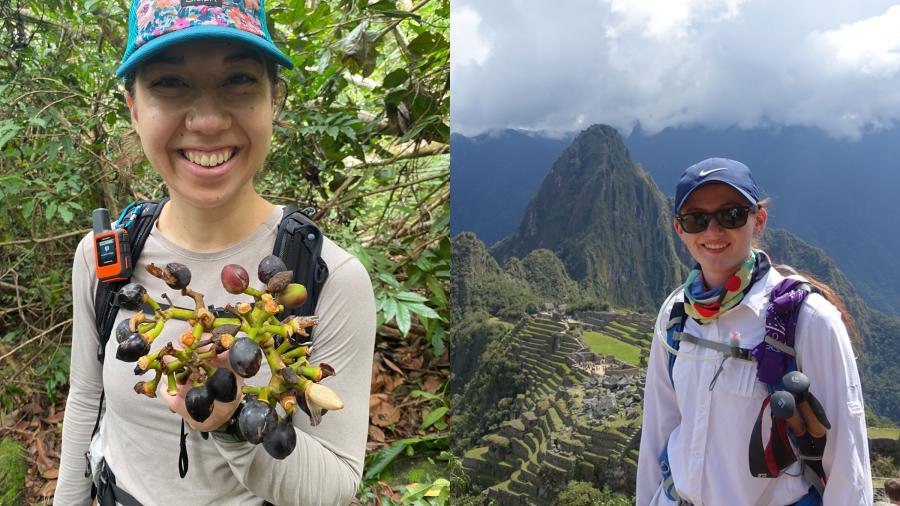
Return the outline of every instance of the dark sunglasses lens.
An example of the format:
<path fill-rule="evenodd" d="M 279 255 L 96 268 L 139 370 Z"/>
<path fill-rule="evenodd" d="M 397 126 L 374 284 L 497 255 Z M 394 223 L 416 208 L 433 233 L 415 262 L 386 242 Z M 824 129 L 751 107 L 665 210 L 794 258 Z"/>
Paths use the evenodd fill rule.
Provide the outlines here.
<path fill-rule="evenodd" d="M 719 224 L 723 227 L 729 229 L 739 228 L 745 225 L 747 221 L 749 213 L 749 208 L 744 207 L 736 208 L 724 209 L 716 213 L 716 218 Z"/>
<path fill-rule="evenodd" d="M 712 216 L 699 213 L 691 213 L 689 214 L 680 215 L 679 219 L 683 230 L 688 233 L 696 233 L 701 232 L 706 229 L 711 217 Z"/>

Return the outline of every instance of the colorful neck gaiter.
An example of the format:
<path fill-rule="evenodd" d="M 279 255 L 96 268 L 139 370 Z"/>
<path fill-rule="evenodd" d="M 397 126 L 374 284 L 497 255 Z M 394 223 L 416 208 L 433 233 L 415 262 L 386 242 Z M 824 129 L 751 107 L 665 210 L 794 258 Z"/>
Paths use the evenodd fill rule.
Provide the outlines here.
<path fill-rule="evenodd" d="M 757 280 L 761 279 L 769 271 L 770 265 L 767 255 L 761 250 L 752 249 L 746 260 L 737 271 L 727 281 L 723 287 L 709 290 L 704 289 L 704 283 L 699 263 L 695 265 L 684 284 L 685 308 L 686 314 L 703 324 L 709 323 L 739 304 L 745 295 Z"/>

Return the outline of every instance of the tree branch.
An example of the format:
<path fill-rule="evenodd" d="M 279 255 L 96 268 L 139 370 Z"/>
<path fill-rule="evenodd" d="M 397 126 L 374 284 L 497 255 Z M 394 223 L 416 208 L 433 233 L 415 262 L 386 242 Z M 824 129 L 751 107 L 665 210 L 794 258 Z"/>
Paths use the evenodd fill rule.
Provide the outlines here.
<path fill-rule="evenodd" d="M 80 235 L 85 235 L 92 230 L 88 228 L 65 233 L 55 236 L 43 238 L 37 238 L 16 240 L 0 243 L 0 247 L 21 244 L 25 244 L 49 242 L 68 237 Z"/>

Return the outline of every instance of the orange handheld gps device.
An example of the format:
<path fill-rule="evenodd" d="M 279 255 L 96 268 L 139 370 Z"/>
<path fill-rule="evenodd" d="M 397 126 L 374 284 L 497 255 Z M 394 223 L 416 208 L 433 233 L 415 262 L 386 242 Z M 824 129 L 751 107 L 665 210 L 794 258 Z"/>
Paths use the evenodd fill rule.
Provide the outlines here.
<path fill-rule="evenodd" d="M 92 214 L 93 222 L 93 231 L 95 251 L 96 272 L 98 279 L 102 282 L 109 282 L 125 280 L 131 278 L 132 270 L 129 242 L 127 232 L 124 228 L 116 227 L 110 229 L 110 218 L 109 211 L 103 207 L 94 210 Z"/>

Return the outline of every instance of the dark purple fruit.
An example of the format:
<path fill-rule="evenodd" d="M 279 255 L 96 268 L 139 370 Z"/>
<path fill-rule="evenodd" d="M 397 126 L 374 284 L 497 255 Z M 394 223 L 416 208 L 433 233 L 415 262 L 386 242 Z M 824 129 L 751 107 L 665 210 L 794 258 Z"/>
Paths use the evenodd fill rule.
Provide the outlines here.
<path fill-rule="evenodd" d="M 205 421 L 212 413 L 214 405 L 213 403 L 214 399 L 206 385 L 192 388 L 187 392 L 185 398 L 185 406 L 190 416 L 195 420 L 199 422 Z"/>
<path fill-rule="evenodd" d="M 275 255 L 269 255 L 262 259 L 258 267 L 258 277 L 261 282 L 265 284 L 275 275 L 280 272 L 286 271 L 288 270 L 282 259 Z"/>
<path fill-rule="evenodd" d="M 121 343 L 133 332 L 130 328 L 129 324 L 130 320 L 129 318 L 125 318 L 118 323 L 115 330 L 116 342 Z"/>
<path fill-rule="evenodd" d="M 296 283 L 291 283 L 281 292 L 278 298 L 280 303 L 286 308 L 295 308 L 300 306 L 306 302 L 307 298 L 307 290 L 302 284 Z"/>
<path fill-rule="evenodd" d="M 247 401 L 240 414 L 238 420 L 240 431 L 247 441 L 253 444 L 258 444 L 264 441 L 265 437 L 275 430 L 277 424 L 276 411 L 267 403 L 256 399 Z"/>
<path fill-rule="evenodd" d="M 223 287 L 231 294 L 241 294 L 249 285 L 249 275 L 245 269 L 241 266 L 236 264 L 229 264 L 224 266 L 220 276 Z"/>
<path fill-rule="evenodd" d="M 178 290 L 180 290 L 187 287 L 191 280 L 191 271 L 184 264 L 173 262 L 168 264 L 167 264 L 163 272 L 163 280 L 169 287 Z"/>
<path fill-rule="evenodd" d="M 141 285 L 137 283 L 129 283 L 119 289 L 118 296 L 118 302 L 120 307 L 129 310 L 138 311 L 143 305 L 143 298 L 146 293 L 146 289 Z"/>
<path fill-rule="evenodd" d="M 277 273 L 268 280 L 266 288 L 269 293 L 278 293 L 282 291 L 290 284 L 293 279 L 293 270 L 286 270 Z"/>
<path fill-rule="evenodd" d="M 265 449 L 273 458 L 281 460 L 285 458 L 292 453 L 296 446 L 296 433 L 290 418 L 292 417 L 288 416 L 278 422 L 274 430 L 269 435 L 264 438 L 263 445 Z"/>
<path fill-rule="evenodd" d="M 150 349 L 150 343 L 146 341 L 142 335 L 138 333 L 131 333 L 118 346 L 116 353 L 116 358 L 126 362 L 136 362 L 140 357 L 149 353 Z"/>
<path fill-rule="evenodd" d="M 257 373 L 261 365 L 262 353 L 257 343 L 251 339 L 246 337 L 241 337 L 236 340 L 230 349 L 229 356 L 229 362 L 232 369 L 235 373 L 245 378 L 253 376 Z"/>
<path fill-rule="evenodd" d="M 214 399 L 223 402 L 231 402 L 236 398 L 237 390 L 237 384 L 235 375 L 227 369 L 219 368 L 207 380 L 206 385 Z"/>

